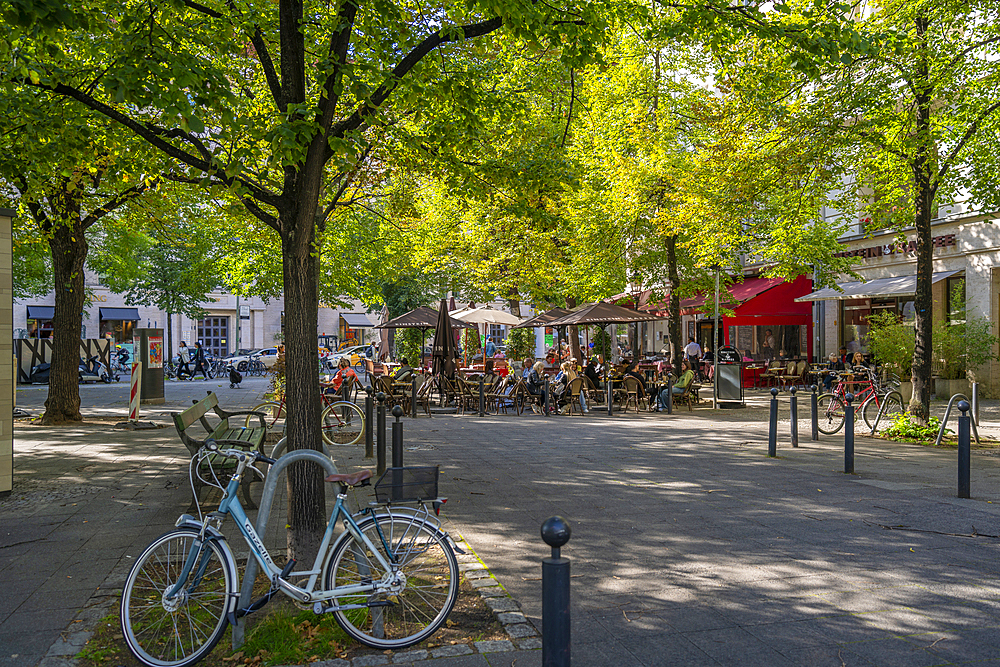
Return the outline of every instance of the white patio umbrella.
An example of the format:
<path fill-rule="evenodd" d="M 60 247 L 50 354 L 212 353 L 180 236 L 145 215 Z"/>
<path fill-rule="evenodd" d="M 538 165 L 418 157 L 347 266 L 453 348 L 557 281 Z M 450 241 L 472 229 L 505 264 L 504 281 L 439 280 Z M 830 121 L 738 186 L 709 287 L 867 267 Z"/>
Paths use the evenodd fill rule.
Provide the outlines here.
<path fill-rule="evenodd" d="M 492 324 L 512 326 L 521 323 L 522 319 L 510 313 L 496 309 L 490 306 L 483 306 L 452 315 L 452 318 L 471 324 Z"/>

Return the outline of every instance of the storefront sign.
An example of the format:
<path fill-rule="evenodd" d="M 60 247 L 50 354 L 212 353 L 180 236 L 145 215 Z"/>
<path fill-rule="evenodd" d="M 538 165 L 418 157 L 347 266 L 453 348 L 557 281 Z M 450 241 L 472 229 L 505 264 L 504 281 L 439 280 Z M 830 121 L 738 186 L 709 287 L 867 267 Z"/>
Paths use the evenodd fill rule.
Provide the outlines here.
<path fill-rule="evenodd" d="M 896 243 L 856 249 L 835 254 L 834 257 L 858 257 L 867 258 L 880 257 L 884 255 L 911 253 L 916 251 L 917 244 L 916 240 L 912 240 L 902 243 Z M 932 248 L 942 248 L 956 245 L 956 234 L 949 234 L 932 238 L 931 241 Z"/>

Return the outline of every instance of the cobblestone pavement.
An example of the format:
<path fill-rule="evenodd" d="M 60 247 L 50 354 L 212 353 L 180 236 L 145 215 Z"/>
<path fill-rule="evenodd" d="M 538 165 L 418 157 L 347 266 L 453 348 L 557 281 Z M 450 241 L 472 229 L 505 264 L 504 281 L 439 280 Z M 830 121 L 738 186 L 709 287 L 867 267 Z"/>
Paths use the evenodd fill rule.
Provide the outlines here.
<path fill-rule="evenodd" d="M 972 500 L 957 499 L 955 452 L 858 437 L 856 475 L 843 475 L 843 437 L 831 436 L 790 449 L 783 423 L 778 459 L 766 459 L 765 396 L 746 410 L 579 417 L 445 416 L 404 420 L 406 464 L 439 464 L 449 529 L 465 538 L 514 605 L 534 628 L 540 628 L 540 561 L 547 551 L 537 532 L 543 519 L 557 513 L 571 521 L 574 535 L 564 551 L 573 567 L 573 664 L 578 665 L 887 665 L 1000 664 L 1000 506 L 1000 461 L 990 449 L 973 453 Z M 115 599 L 131 558 L 151 539 L 171 526 L 188 501 L 185 451 L 172 429 L 123 432 L 101 423 L 55 429 L 19 425 L 15 434 L 15 493 L 0 503 L 0 665 L 62 665 L 85 639 L 87 626 Z M 540 664 L 540 651 L 513 638 L 509 644 L 450 648 L 463 655 L 372 655 L 353 664 L 429 664 L 451 667 Z M 244 383 L 241 395 L 209 383 L 184 383 L 161 409 L 186 406 L 207 387 L 219 390 L 222 406 L 251 405 L 263 390 Z M 338 466 L 347 472 L 369 463 L 357 449 L 335 452 Z M 84 390 L 102 406 L 86 408 L 93 416 L 117 409 L 110 396 Z M 998 427 L 995 401 L 983 405 L 983 432 Z M 269 547 L 280 548 L 281 536 L 275 528 L 268 535 Z M 18 405 L 33 409 L 21 390 Z"/>

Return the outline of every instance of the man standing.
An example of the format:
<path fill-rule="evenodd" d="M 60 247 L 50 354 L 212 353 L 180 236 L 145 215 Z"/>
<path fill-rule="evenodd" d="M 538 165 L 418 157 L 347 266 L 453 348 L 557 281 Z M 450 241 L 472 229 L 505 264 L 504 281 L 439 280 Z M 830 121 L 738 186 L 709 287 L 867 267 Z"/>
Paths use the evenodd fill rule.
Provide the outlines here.
<path fill-rule="evenodd" d="M 484 347 L 484 358 L 492 358 L 496 354 L 497 346 L 493 341 L 491 336 L 487 336 L 486 341 Z"/>
<path fill-rule="evenodd" d="M 697 368 L 697 362 L 699 361 L 702 351 L 700 345 L 695 341 L 694 337 L 689 337 L 689 343 L 685 346 L 684 351 L 685 356 L 692 368 Z"/>
<path fill-rule="evenodd" d="M 191 376 L 192 374 L 189 364 L 191 360 L 191 355 L 185 341 L 181 341 L 179 349 L 179 363 L 177 375 L 177 380 L 182 380 L 185 374 Z"/>

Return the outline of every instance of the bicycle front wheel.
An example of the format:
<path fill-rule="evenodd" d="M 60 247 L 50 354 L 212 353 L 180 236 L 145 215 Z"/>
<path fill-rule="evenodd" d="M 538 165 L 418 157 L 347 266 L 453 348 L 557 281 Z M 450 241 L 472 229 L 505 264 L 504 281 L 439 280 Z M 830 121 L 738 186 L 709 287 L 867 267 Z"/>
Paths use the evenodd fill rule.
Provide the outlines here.
<path fill-rule="evenodd" d="M 269 434 L 273 433 L 277 433 L 281 438 L 284 434 L 287 411 L 283 403 L 272 401 L 263 403 L 259 404 L 251 409 L 255 412 L 262 412 L 265 417 L 265 424 Z M 259 427 L 259 421 L 255 415 L 248 415 L 245 421 L 245 427 Z"/>
<path fill-rule="evenodd" d="M 365 422 L 363 411 L 354 403 L 347 401 L 341 401 L 332 404 L 325 409 L 321 416 L 321 431 L 323 439 L 328 445 L 351 445 L 360 441 L 364 434 Z"/>
<path fill-rule="evenodd" d="M 375 605 L 368 607 L 334 612 L 335 620 L 353 638 L 373 648 L 395 650 L 411 646 L 429 637 L 445 622 L 457 599 L 459 583 L 458 566 L 455 556 L 446 538 L 433 527 L 412 516 L 383 514 L 360 522 L 361 531 L 378 550 L 384 560 L 392 564 L 393 578 L 398 588 L 391 592 L 362 594 L 334 598 L 333 603 L 340 606 L 355 605 Z M 354 586 L 382 580 L 386 574 L 369 547 L 351 535 L 339 543 L 329 559 L 324 576 L 325 587 L 329 590 L 341 586 Z M 386 543 L 392 555 L 386 553 Z"/>
<path fill-rule="evenodd" d="M 121 629 L 129 650 L 141 663 L 150 667 L 182 667 L 199 661 L 209 653 L 225 632 L 230 595 L 237 593 L 235 566 L 217 542 L 211 540 L 204 543 L 199 557 L 179 592 L 170 600 L 165 595 L 176 584 L 198 536 L 197 531 L 181 528 L 165 534 L 149 545 L 136 562 L 126 580 L 121 602 Z"/>
<path fill-rule="evenodd" d="M 879 422 L 880 427 L 884 427 L 893 423 L 898 415 L 906 410 L 899 396 L 891 395 L 892 396 L 880 397 L 874 396 L 868 399 L 862 406 L 862 415 L 865 423 L 870 430 L 874 427 L 876 418 L 881 407 L 884 406 L 884 411 Z"/>
<path fill-rule="evenodd" d="M 832 435 L 838 432 L 843 426 L 845 422 L 845 411 L 843 402 L 839 397 L 833 394 L 823 394 L 817 398 L 818 422 L 818 429 L 821 433 Z"/>

